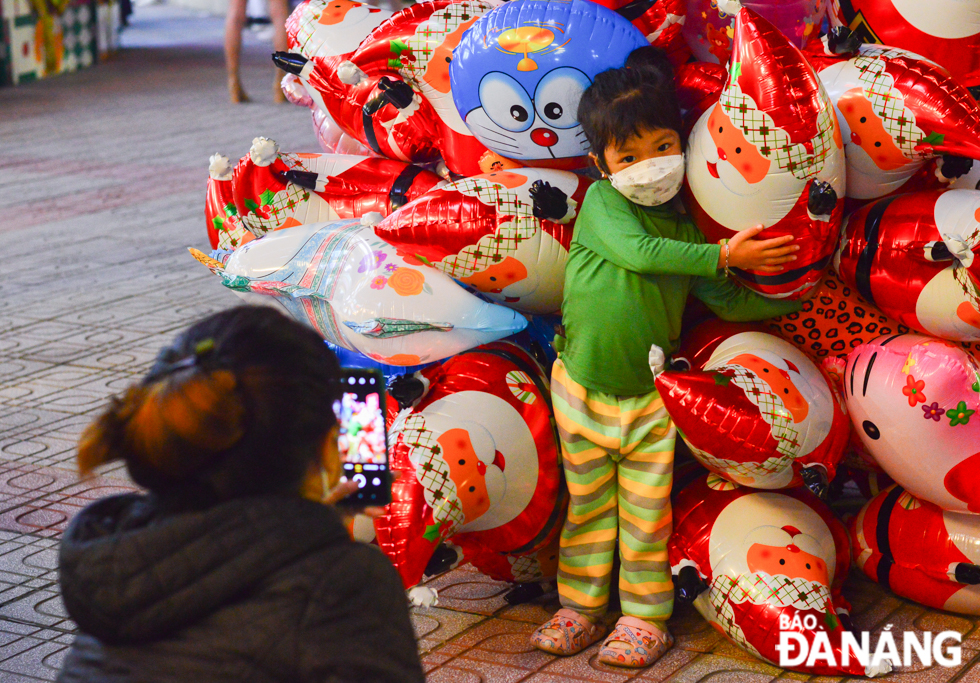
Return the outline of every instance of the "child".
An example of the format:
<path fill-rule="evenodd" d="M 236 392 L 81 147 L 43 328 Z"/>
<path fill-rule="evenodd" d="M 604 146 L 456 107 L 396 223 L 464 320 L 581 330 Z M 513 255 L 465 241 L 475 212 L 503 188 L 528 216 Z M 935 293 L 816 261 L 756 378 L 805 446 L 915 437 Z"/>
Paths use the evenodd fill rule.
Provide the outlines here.
<path fill-rule="evenodd" d="M 535 647 L 560 656 L 575 654 L 604 636 L 603 616 L 606 611 L 615 550 L 620 550 L 619 594 L 623 615 L 599 651 L 600 662 L 639 669 L 655 662 L 674 642 L 665 625 L 673 607 L 673 589 L 666 548 L 672 526 L 670 501 L 675 429 L 656 390 L 647 360 L 654 345 L 668 355 L 676 350 L 683 311 L 690 292 L 726 321 L 760 319 L 799 310 L 799 302 L 766 299 L 724 277 L 728 266 L 776 273 L 795 258 L 791 236 L 762 241 L 753 239 L 763 226 L 739 232 L 724 246 L 706 243 L 698 229 L 669 203 L 681 187 L 684 167 L 682 125 L 669 62 L 657 48 L 645 47 L 632 52 L 625 67 L 600 73 L 582 97 L 577 114 L 603 179 L 590 188 L 583 202 L 569 253 L 562 310 L 565 340 L 558 338 L 559 357 L 552 372 L 552 392 L 571 502 L 562 534 L 558 582 L 562 609 L 531 636 Z"/>

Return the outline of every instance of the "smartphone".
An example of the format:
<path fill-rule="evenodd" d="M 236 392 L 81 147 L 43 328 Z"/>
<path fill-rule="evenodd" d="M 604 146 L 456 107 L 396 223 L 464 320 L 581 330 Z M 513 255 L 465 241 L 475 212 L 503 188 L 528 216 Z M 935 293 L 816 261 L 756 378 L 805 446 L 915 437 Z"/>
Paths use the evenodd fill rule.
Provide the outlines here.
<path fill-rule="evenodd" d="M 338 447 L 343 470 L 341 481 L 353 480 L 358 483 L 358 490 L 339 502 L 346 505 L 359 506 L 386 505 L 391 502 L 391 488 L 389 475 L 385 418 L 384 381 L 383 375 L 377 370 L 354 368 L 344 368 L 342 372 L 342 396 L 334 405 L 339 425 Z"/>

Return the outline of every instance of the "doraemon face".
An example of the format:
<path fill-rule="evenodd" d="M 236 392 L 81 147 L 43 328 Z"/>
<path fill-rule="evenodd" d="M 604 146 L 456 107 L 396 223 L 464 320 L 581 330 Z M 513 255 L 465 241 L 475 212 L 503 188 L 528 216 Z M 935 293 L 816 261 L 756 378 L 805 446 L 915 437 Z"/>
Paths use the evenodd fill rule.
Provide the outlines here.
<path fill-rule="evenodd" d="M 621 67 L 632 50 L 648 44 L 642 33 L 621 15 L 588 0 L 516 0 L 496 8 L 481 17 L 465 35 L 453 53 L 449 74 L 454 104 L 473 135 L 489 149 L 504 157 L 524 161 L 584 157 L 589 147 L 577 118 L 578 101 L 600 71 Z"/>
<path fill-rule="evenodd" d="M 575 67 L 560 67 L 543 75 L 533 93 L 529 93 L 516 79 L 506 73 L 497 71 L 486 74 L 479 84 L 479 106 L 465 115 L 465 122 L 477 139 L 490 149 L 510 158 L 519 159 L 561 158 L 580 156 L 588 152 L 588 144 L 576 115 L 580 98 L 592 79 Z"/>

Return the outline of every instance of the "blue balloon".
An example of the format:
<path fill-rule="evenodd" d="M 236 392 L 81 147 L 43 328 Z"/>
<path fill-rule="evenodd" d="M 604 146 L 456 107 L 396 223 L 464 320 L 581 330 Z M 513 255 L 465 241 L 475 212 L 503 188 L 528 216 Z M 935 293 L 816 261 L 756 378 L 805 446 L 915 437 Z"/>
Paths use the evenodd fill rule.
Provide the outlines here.
<path fill-rule="evenodd" d="M 573 158 L 588 154 L 588 145 L 577 119 L 577 108 L 582 94 L 599 72 L 623 66 L 632 50 L 649 44 L 643 34 L 627 20 L 613 11 L 588 0 L 517 0 L 496 8 L 479 19 L 464 35 L 453 55 L 450 67 L 451 90 L 456 107 L 474 136 L 488 148 L 505 157 L 522 160 Z"/>

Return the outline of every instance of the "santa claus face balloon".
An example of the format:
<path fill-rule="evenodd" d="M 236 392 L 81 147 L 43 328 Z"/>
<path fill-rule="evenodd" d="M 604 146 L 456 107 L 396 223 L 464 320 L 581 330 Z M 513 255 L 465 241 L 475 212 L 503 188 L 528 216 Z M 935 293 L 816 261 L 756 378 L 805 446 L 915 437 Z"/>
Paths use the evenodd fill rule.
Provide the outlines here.
<path fill-rule="evenodd" d="M 748 331 L 731 334 L 717 344 L 702 368 L 686 372 L 669 371 L 658 375 L 656 382 L 665 406 L 696 458 L 708 469 L 736 483 L 757 488 L 775 489 L 801 485 L 806 477 L 805 468 L 820 467 L 824 482 L 832 479 L 848 437 L 848 422 L 837 392 L 816 366 L 799 350 L 787 342 L 763 332 Z M 685 346 L 682 353 L 696 357 L 699 351 Z"/>
<path fill-rule="evenodd" d="M 764 660 L 777 664 L 781 660 L 776 647 L 780 640 L 781 622 L 800 625 L 794 628 L 812 647 L 819 633 L 828 640 L 838 663 L 843 629 L 836 613 L 845 606 L 838 590 L 848 571 L 849 553 L 846 531 L 824 504 L 804 490 L 761 492 L 743 488 L 710 474 L 691 485 L 677 496 L 673 510 L 675 526 L 667 549 L 674 575 L 695 570 L 708 587 L 693 601 L 696 608 L 714 627 L 740 648 Z M 848 666 L 831 667 L 825 661 L 798 665 L 793 669 L 819 675 L 867 674 L 853 658 Z"/>
<path fill-rule="evenodd" d="M 980 516 L 944 511 L 932 503 L 916 498 L 897 485 L 876 495 L 850 523 L 853 553 L 856 563 L 868 577 L 884 585 L 897 594 L 933 608 L 974 615 L 980 614 L 980 525 Z"/>
<path fill-rule="evenodd" d="M 701 115 L 689 138 L 687 166 L 687 199 L 695 222 L 711 242 L 731 237 L 736 232 L 761 224 L 768 228 L 759 238 L 793 234 L 800 249 L 796 260 L 779 274 L 734 271 L 750 287 L 766 295 L 780 297 L 796 295 L 814 285 L 829 262 L 842 214 L 845 184 L 843 145 L 833 106 L 805 58 L 772 25 L 745 8 L 737 16 L 729 76 L 718 103 Z"/>
<path fill-rule="evenodd" d="M 336 4 L 325 0 L 310 0 L 293 12 L 287 25 L 292 53 L 277 53 L 273 60 L 285 70 L 298 76 L 314 106 L 326 112 L 342 131 L 377 154 L 402 161 L 421 162 L 435 161 L 441 156 L 450 170 L 466 176 L 481 172 L 481 160 L 489 151 L 470 134 L 455 108 L 450 90 L 449 67 L 453 50 L 478 17 L 491 9 L 491 5 L 480 0 L 436 0 L 412 6 L 374 24 L 369 32 L 361 33 L 362 21 L 346 26 L 359 11 L 378 12 L 354 2 Z M 323 29 L 323 22 L 328 21 L 329 30 Z"/>
<path fill-rule="evenodd" d="M 843 380 L 847 406 L 855 429 L 864 447 L 891 477 L 915 496 L 950 511 L 980 513 L 980 420 L 975 415 L 980 406 L 980 364 L 962 349 L 948 342 L 925 336 L 909 334 L 881 338 L 857 348 L 849 354 Z"/>
<path fill-rule="evenodd" d="M 931 0 L 925 3 L 918 0 L 831 0 L 828 14 L 831 25 L 850 26 L 865 42 L 882 44 L 910 50 L 938 63 L 947 69 L 957 81 L 968 87 L 980 85 L 980 2 L 976 0 Z"/>
<path fill-rule="evenodd" d="M 945 192 L 922 192 L 881 199 L 848 216 L 836 266 L 844 282 L 854 287 L 867 300 L 908 327 L 954 341 L 980 341 L 980 259 L 975 259 L 975 250 L 980 250 L 980 190 L 953 190 Z"/>
<path fill-rule="evenodd" d="M 561 526 L 555 509 L 565 504 L 559 490 L 560 470 L 557 445 L 543 370 L 519 346 L 499 342 L 472 350 L 402 380 L 417 383 L 419 396 L 402 410 L 390 399 L 388 415 L 392 468 L 402 470 L 402 479 L 394 485 L 392 509 L 377 525 L 380 546 L 391 556 L 408 587 L 418 581 L 437 544 L 446 538 L 463 549 L 465 558 L 488 552 L 526 555 L 545 547 Z"/>
<path fill-rule="evenodd" d="M 848 57 L 828 56 L 824 43 L 815 43 L 809 54 L 837 110 L 844 138 L 847 168 L 847 197 L 865 200 L 887 195 L 905 187 L 923 166 L 926 160 L 940 154 L 950 154 L 973 158 L 980 156 L 980 109 L 965 88 L 954 80 L 944 69 L 916 54 L 895 48 L 863 44 L 856 53 Z"/>
<path fill-rule="evenodd" d="M 455 51 L 450 69 L 453 95 L 457 109 L 471 131 L 486 147 L 502 156 L 539 165 L 560 159 L 580 161 L 588 151 L 588 145 L 577 119 L 577 107 L 582 94 L 599 72 L 622 66 L 633 49 L 649 44 L 638 29 L 614 12 L 595 3 L 584 0 L 554 3 L 543 0 L 515 0 L 491 11 L 466 34 Z"/>
<path fill-rule="evenodd" d="M 231 183 L 236 214 L 249 232 L 258 237 L 272 231 L 305 224 L 360 217 L 372 211 L 386 216 L 393 210 L 418 197 L 441 181 L 438 176 L 417 166 L 393 160 L 341 154 L 283 154 L 275 141 L 260 137 L 254 139 L 248 156 L 244 157 L 235 168 Z"/>
<path fill-rule="evenodd" d="M 550 313 L 560 310 L 564 277 L 576 209 L 591 181 L 569 172 L 541 169 L 518 169 L 481 175 L 438 186 L 375 226 L 375 233 L 402 253 L 426 259 L 431 265 L 500 303 L 529 313 Z M 565 195 L 564 215 L 551 220 L 533 216 L 535 201 L 529 190 L 536 181 L 545 181 Z"/>

